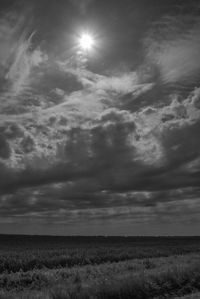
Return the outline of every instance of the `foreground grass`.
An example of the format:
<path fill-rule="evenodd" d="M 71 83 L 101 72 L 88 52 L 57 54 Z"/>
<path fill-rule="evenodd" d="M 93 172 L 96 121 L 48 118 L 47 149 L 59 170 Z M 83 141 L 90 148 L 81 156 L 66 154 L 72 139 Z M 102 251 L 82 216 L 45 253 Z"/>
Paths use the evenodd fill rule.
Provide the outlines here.
<path fill-rule="evenodd" d="M 181 269 L 176 269 L 155 273 L 150 273 L 143 275 L 131 275 L 124 278 L 120 280 L 112 280 L 103 284 L 98 286 L 94 286 L 90 288 L 84 288 L 80 287 L 79 289 L 72 288 L 70 289 L 60 287 L 55 291 L 52 292 L 52 299 L 70 299 L 74 298 L 79 299 L 125 299 L 140 299 L 163 298 L 173 298 L 177 295 L 180 296 L 180 295 L 189 293 L 200 289 L 200 272 L 199 268 L 190 268 L 186 267 Z"/>
<path fill-rule="evenodd" d="M 166 258 L 156 258 L 130 261 L 100 265 L 77 267 L 71 269 L 49 270 L 42 270 L 1 275 L 0 279 L 1 299 L 31 299 L 35 298 L 42 299 L 118 299 L 134 299 L 167 298 L 173 298 L 198 291 L 200 290 L 200 263 L 199 261 L 200 255 L 196 254 L 191 254 L 184 256 L 173 256 Z"/>
<path fill-rule="evenodd" d="M 156 272 L 160 271 L 164 271 L 167 269 L 173 269 L 180 265 L 187 267 L 192 267 L 199 263 L 200 254 L 193 254 L 156 258 L 137 259 L 120 262 L 108 263 L 97 265 L 78 266 L 71 268 L 63 268 L 51 270 L 48 269 L 34 270 L 26 272 L 20 271 L 16 273 L 5 273 L 0 275 L 0 289 L 10 291 L 20 291 L 26 289 L 35 289 L 39 290 L 56 284 L 64 282 L 67 285 L 94 284 L 98 284 L 102 282 L 110 281 L 111 277 L 120 279 L 130 274 L 137 273 L 141 273 L 143 274 L 152 271 Z"/>
<path fill-rule="evenodd" d="M 0 236 L 0 299 L 152 299 L 176 298 L 183 299 L 197 299 L 200 293 L 200 238 L 134 238 L 76 237 L 67 238 L 62 237 Z"/>

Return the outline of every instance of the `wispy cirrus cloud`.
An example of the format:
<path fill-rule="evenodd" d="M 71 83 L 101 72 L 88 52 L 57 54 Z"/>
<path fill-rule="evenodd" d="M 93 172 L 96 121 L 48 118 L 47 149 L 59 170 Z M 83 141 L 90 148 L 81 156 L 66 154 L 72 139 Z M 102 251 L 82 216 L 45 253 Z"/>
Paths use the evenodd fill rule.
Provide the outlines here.
<path fill-rule="evenodd" d="M 145 40 L 147 59 L 158 67 L 163 83 L 178 83 L 187 85 L 192 83 L 194 84 L 198 82 L 198 77 L 200 73 L 199 55 L 200 49 L 200 18 L 197 12 L 198 8 L 196 5 L 195 10 L 189 14 L 188 12 L 174 16 L 165 16 L 151 28 Z"/>
<path fill-rule="evenodd" d="M 32 40 L 34 33 L 30 33 L 29 25 L 27 19 L 27 14 L 26 10 L 19 12 L 14 11 L 16 10 L 11 11 L 3 13 L 0 20 L 0 41 L 1 45 L 0 54 L 0 80 L 2 81 L 1 88 L 3 89 L 2 91 L 10 92 L 14 95 L 18 94 L 21 91 L 28 85 L 29 76 L 31 71 L 34 66 L 38 66 L 43 60 L 45 56 L 42 52 L 39 47 L 32 49 Z"/>

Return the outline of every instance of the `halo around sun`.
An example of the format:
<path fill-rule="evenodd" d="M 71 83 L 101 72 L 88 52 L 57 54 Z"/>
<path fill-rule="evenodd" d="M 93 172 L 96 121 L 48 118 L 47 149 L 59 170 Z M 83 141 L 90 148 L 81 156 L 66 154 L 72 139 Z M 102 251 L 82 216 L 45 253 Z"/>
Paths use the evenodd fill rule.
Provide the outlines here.
<path fill-rule="evenodd" d="M 82 50 L 87 51 L 91 50 L 93 47 L 95 42 L 93 37 L 91 37 L 93 36 L 87 33 L 83 33 L 80 37 L 79 41 L 79 45 Z"/>

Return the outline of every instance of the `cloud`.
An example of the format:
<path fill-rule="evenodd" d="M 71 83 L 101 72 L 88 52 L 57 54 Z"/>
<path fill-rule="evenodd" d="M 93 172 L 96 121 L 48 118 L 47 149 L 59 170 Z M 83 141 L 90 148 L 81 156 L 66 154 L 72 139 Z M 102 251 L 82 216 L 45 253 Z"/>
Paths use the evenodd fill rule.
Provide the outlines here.
<path fill-rule="evenodd" d="M 78 8 L 82 14 L 86 13 L 87 9 L 89 6 L 94 0 L 70 0 L 70 2 Z"/>
<path fill-rule="evenodd" d="M 0 135 L 0 157 L 6 159 L 8 159 L 10 156 L 10 149 L 9 144 L 6 139 L 5 137 Z"/>
<path fill-rule="evenodd" d="M 137 112 L 133 112 L 110 106 L 105 104 L 99 94 L 90 90 L 72 93 L 63 103 L 41 111 L 33 117 L 31 113 L 26 115 L 12 116 L 10 120 L 1 120 L 2 152 L 9 146 L 9 155 L 2 155 L 1 160 L 10 171 L 7 171 L 8 179 L 1 182 L 1 191 L 7 193 L 8 191 L 56 182 L 72 181 L 76 182 L 88 178 L 88 184 L 98 192 L 105 190 L 115 192 L 139 190 L 173 189 L 185 186 L 196 186 L 198 173 L 192 173 L 182 167 L 198 158 L 200 145 L 198 139 L 200 110 L 195 106 L 199 98 L 199 93 L 196 88 L 184 101 L 179 102 L 175 97 L 169 105 L 157 108 L 147 107 Z M 2 167 L 2 176 L 5 171 Z"/>
<path fill-rule="evenodd" d="M 24 89 L 27 84 L 28 86 L 28 81 L 32 68 L 39 65 L 45 59 L 45 55 L 42 52 L 38 46 L 36 49 L 31 49 L 32 45 L 32 40 L 34 33 L 29 33 L 30 29 L 27 20 L 27 13 L 23 8 L 21 14 L 16 11 L 12 10 L 6 13 L 1 17 L 0 22 L 0 41 L 1 45 L 0 54 L 0 79 L 2 82 L 2 86 L 3 92 L 11 92 L 14 96 Z"/>
<path fill-rule="evenodd" d="M 74 224 L 84 222 L 86 218 L 93 223 L 100 221 L 116 223 L 117 220 L 127 221 L 131 221 L 132 225 L 137 224 L 152 223 L 156 221 L 169 223 L 184 222 L 190 222 L 192 217 L 192 219 L 198 221 L 200 210 L 198 198 L 200 192 L 199 188 L 180 188 L 176 190 L 147 192 L 142 191 L 118 193 L 98 192 L 87 193 L 82 189 L 72 188 L 72 184 L 68 183 L 54 184 L 48 185 L 38 188 L 33 188 L 19 191 L 13 195 L 6 195 L 0 199 L 1 214 L 4 219 L 11 219 L 16 222 L 27 221 L 57 224 Z"/>
<path fill-rule="evenodd" d="M 147 55 L 147 60 L 154 64 L 158 67 L 163 83 L 179 83 L 188 85 L 197 83 L 200 72 L 199 56 L 200 46 L 200 18 L 196 12 L 194 13 L 172 16 L 166 16 L 156 23 L 150 31 L 149 34 L 145 40 L 146 51 Z"/>
<path fill-rule="evenodd" d="M 12 14 L 12 23 L 7 15 L 1 20 L 0 29 L 6 28 L 6 40 L 2 39 L 2 48 L 0 52 L 2 86 L 6 88 L 1 93 L 0 112 L 0 198 L 1 216 L 5 219 L 21 222 L 25 219 L 32 219 L 39 222 L 70 223 L 86 219 L 93 221 L 102 219 L 107 221 L 114 220 L 119 221 L 126 219 L 135 223 L 154 221 L 160 217 L 165 221 L 174 221 L 181 212 L 183 221 L 189 219 L 186 212 L 190 204 L 198 207 L 195 195 L 199 196 L 200 146 L 199 137 L 200 121 L 200 91 L 197 87 L 186 97 L 171 94 L 164 98 L 154 92 L 158 87 L 158 82 L 153 82 L 153 76 L 144 77 L 136 72 L 126 72 L 116 75 L 99 75 L 85 69 L 79 70 L 46 55 L 39 47 L 33 44 L 34 36 L 24 29 L 23 17 L 18 24 L 16 15 Z M 148 58 L 160 71 L 162 82 L 169 83 L 186 80 L 185 73 L 189 75 L 189 82 L 199 71 L 198 63 L 194 64 L 194 58 L 199 49 L 198 28 L 198 20 L 195 19 L 193 29 L 188 29 L 185 35 L 174 32 L 174 24 L 171 31 L 166 37 L 162 29 L 159 41 L 154 36 L 149 38 L 147 53 Z M 89 2 L 75 2 L 83 12 Z M 195 217 L 195 210 L 192 206 L 189 213 Z M 5 93 L 6 89 L 13 93 Z"/>
<path fill-rule="evenodd" d="M 177 215 L 181 214 L 181 221 L 189 221 L 190 217 L 197 219 L 198 213 L 196 196 L 198 196 L 199 174 L 198 161 L 200 145 L 198 139 L 199 126 L 197 109 L 194 105 L 198 100 L 198 91 L 196 90 L 180 104 L 175 98 L 170 105 L 158 108 L 148 107 L 135 113 L 117 108 L 105 108 L 94 118 L 84 118 L 84 121 L 79 123 L 82 108 L 78 112 L 74 110 L 75 123 L 71 122 L 68 116 L 70 106 L 62 106 L 62 110 L 55 111 L 55 106 L 46 116 L 38 114 L 38 119 L 29 118 L 17 120 L 17 125 L 14 120 L 3 124 L 0 132 L 4 138 L 1 148 L 5 148 L 5 140 L 12 150 L 12 156 L 3 156 L 0 174 L 1 204 L 1 214 L 3 218 L 21 222 L 25 219 L 35 222 L 47 223 L 51 222 L 57 225 L 84 222 L 86 218 L 90 221 L 120 221 L 124 219 L 133 223 L 150 223 L 155 221 L 170 222 L 176 221 Z M 14 161 L 13 153 L 18 161 L 14 168 L 10 168 L 9 164 L 5 161 Z M 84 101 L 83 94 L 80 94 L 79 102 Z M 48 122 L 54 111 L 54 121 Z M 166 114 L 174 116 L 166 119 Z M 75 109 L 71 101 L 71 110 Z M 63 113 L 61 122 L 61 111 Z"/>
<path fill-rule="evenodd" d="M 45 59 L 43 53 L 38 49 L 32 52 L 29 51 L 31 44 L 32 36 L 34 35 L 32 35 L 27 39 L 23 37 L 19 40 L 19 44 L 15 50 L 15 52 L 12 63 L 9 68 L 8 72 L 6 74 L 5 79 L 9 82 L 11 83 L 11 87 L 10 92 L 15 94 L 16 95 L 18 94 L 26 88 L 29 84 L 30 75 L 31 71 L 34 66 L 37 66 Z"/>
<path fill-rule="evenodd" d="M 132 72 L 134 73 L 132 73 L 122 74 L 121 76 L 111 77 L 104 77 L 100 78 L 97 82 L 93 87 L 96 89 L 109 90 L 118 93 L 124 94 L 132 92 L 135 86 L 139 85 L 137 73 Z"/>

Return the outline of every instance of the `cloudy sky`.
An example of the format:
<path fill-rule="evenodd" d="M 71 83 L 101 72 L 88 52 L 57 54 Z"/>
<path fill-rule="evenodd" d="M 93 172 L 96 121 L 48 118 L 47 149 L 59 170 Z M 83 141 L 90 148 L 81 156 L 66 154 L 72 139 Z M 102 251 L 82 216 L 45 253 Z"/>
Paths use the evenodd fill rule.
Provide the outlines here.
<path fill-rule="evenodd" d="M 198 235 L 200 226 L 200 58 L 200 7 L 197 1 L 169 0 L 164 1 L 156 0 L 39 0 L 1 0 L 0 7 L 0 208 L 0 233 L 50 234 L 67 235 L 71 234 L 96 235 Z M 89 32 L 95 39 L 94 47 L 87 53 L 80 49 L 79 38 L 83 32 Z"/>

